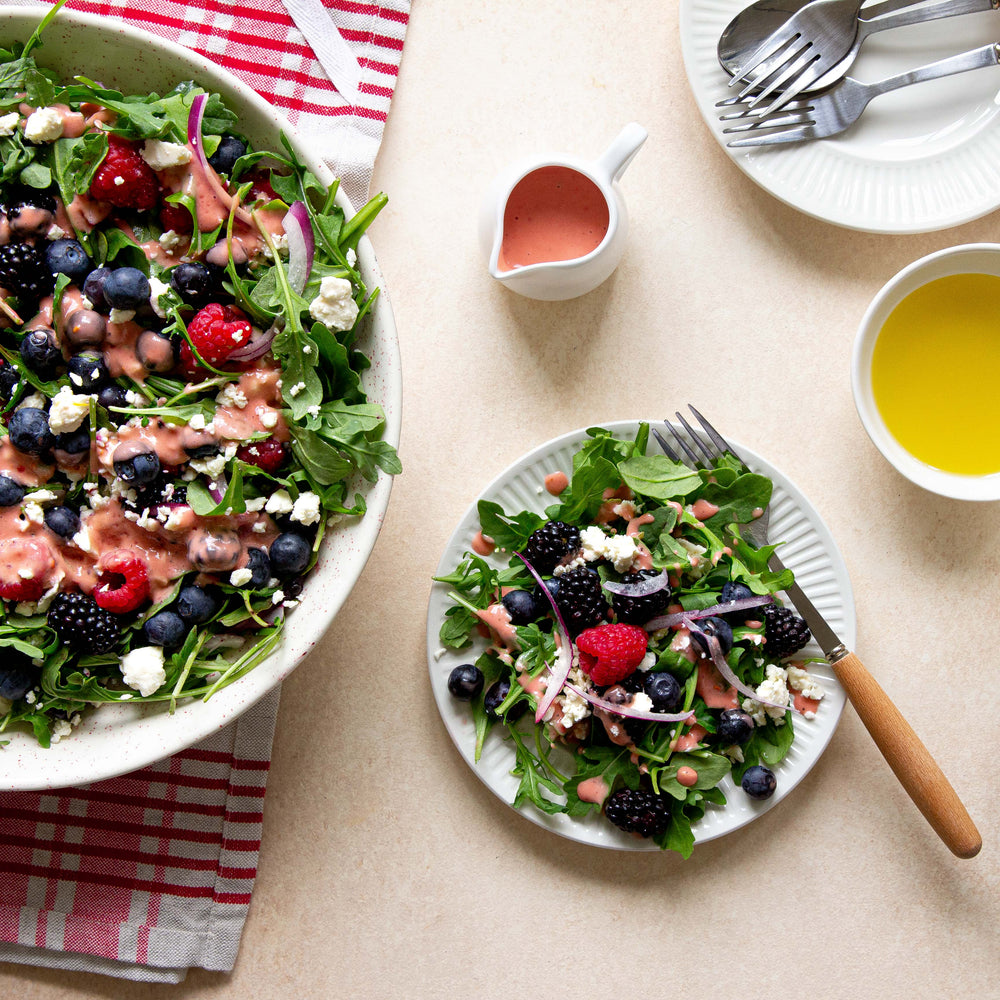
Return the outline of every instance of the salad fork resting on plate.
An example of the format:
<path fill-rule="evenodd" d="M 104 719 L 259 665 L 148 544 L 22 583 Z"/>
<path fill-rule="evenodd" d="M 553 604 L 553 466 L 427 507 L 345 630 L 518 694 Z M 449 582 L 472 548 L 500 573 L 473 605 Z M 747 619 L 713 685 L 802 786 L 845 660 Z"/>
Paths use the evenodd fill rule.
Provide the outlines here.
<path fill-rule="evenodd" d="M 866 728 L 906 791 L 939 836 L 956 856 L 963 858 L 973 858 L 981 848 L 981 836 L 957 794 L 939 767 L 900 712 L 854 653 L 846 648 L 796 582 L 784 591 L 805 620 Z M 704 433 L 700 435 L 680 413 L 675 414 L 687 437 L 667 421 L 665 426 L 679 450 L 695 468 L 711 468 L 715 459 L 727 453 L 747 468 L 740 456 L 698 411 L 688 406 Z M 769 513 L 766 508 L 761 517 L 740 528 L 744 538 L 757 548 L 768 544 Z M 657 429 L 653 433 L 665 453 L 674 461 L 682 461 L 675 449 Z M 772 553 L 768 565 L 774 572 L 786 569 L 777 555 Z"/>
<path fill-rule="evenodd" d="M 733 147 L 787 143 L 829 137 L 843 132 L 855 123 L 872 100 L 888 92 L 913 84 L 1000 64 L 1000 44 L 990 43 L 980 47 L 871 84 L 865 84 L 849 77 L 823 91 L 790 102 L 778 111 L 757 114 L 748 102 L 741 110 L 720 116 L 720 122 L 738 122 L 723 129 L 724 134 L 739 134 L 726 145 Z"/>

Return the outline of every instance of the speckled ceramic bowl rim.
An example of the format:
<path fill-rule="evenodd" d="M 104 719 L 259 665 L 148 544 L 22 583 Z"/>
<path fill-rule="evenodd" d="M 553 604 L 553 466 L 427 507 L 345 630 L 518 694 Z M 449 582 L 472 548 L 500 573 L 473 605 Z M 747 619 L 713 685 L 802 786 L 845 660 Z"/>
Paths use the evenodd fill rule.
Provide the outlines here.
<path fill-rule="evenodd" d="M 301 595 L 301 604 L 290 615 L 280 648 L 247 675 L 208 700 L 181 704 L 172 717 L 162 707 L 110 706 L 88 714 L 73 736 L 43 751 L 29 733 L 8 730 L 0 738 L 10 743 L 0 750 L 0 790 L 37 790 L 81 784 L 127 773 L 187 748 L 228 725 L 283 680 L 321 639 L 358 579 L 377 539 L 388 504 L 393 479 L 381 473 L 376 483 L 359 482 L 356 490 L 365 496 L 368 509 L 364 518 L 343 522 L 328 533 L 316 567 Z M 258 143 L 279 150 L 279 133 L 284 130 L 298 156 L 324 181 L 332 180 L 330 171 L 315 152 L 295 136 L 286 119 L 255 92 L 200 55 L 147 32 L 63 8 L 48 27 L 34 55 L 40 65 L 51 67 L 66 78 L 80 72 L 109 86 L 134 91 L 145 88 L 162 93 L 177 82 L 192 79 L 221 94 L 240 114 L 242 130 Z M 375 255 L 367 238 L 358 246 L 358 266 L 369 288 L 381 288 L 359 345 L 373 361 L 363 380 L 370 398 L 386 410 L 385 439 L 395 446 L 399 443 L 401 396 L 400 360 L 393 314 Z M 0 6 L 0 45 L 27 40 L 45 9 Z M 349 215 L 353 210 L 345 197 L 339 200 Z"/>
<path fill-rule="evenodd" d="M 952 246 L 924 256 L 901 270 L 881 288 L 864 314 L 855 339 L 852 357 L 852 388 L 857 412 L 870 439 L 895 469 L 912 482 L 927 490 L 949 498 L 977 501 L 992 501 L 1000 499 L 1000 473 L 981 476 L 958 475 L 934 468 L 918 460 L 902 447 L 886 426 L 874 400 L 871 381 L 872 358 L 879 332 L 895 306 L 916 289 L 939 277 L 967 273 L 985 273 L 1000 276 L 1000 243 L 977 243 Z"/>

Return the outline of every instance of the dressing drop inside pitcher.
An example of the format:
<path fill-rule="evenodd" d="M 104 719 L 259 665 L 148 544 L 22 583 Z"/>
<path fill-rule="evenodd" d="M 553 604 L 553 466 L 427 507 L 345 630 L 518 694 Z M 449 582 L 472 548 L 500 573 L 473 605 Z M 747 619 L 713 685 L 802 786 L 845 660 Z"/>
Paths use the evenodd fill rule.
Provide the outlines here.
<path fill-rule="evenodd" d="M 537 157 L 518 163 L 494 181 L 484 200 L 480 216 L 480 237 L 491 276 L 516 293 L 540 300 L 566 300 L 589 292 L 609 277 L 624 254 L 628 225 L 626 206 L 617 182 L 647 137 L 647 131 L 634 122 L 627 126 L 595 162 L 568 156 Z"/>

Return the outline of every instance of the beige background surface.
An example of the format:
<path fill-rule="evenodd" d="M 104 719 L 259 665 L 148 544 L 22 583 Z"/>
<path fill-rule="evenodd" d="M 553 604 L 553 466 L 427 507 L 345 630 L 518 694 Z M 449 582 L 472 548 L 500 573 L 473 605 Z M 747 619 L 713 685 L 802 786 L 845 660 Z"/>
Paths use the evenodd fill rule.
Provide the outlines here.
<path fill-rule="evenodd" d="M 705 995 L 918 998 L 1000 997 L 996 692 L 1000 637 L 997 615 L 1000 507 L 939 499 L 910 485 L 885 464 L 860 427 L 850 393 L 849 356 L 856 326 L 872 294 L 900 267 L 935 248 L 1000 237 L 997 215 L 945 232 L 909 237 L 868 236 L 814 221 L 777 202 L 732 165 L 701 121 L 683 75 L 676 0 L 562 2 L 417 0 L 375 182 L 391 199 L 372 232 L 398 321 L 404 370 L 403 475 L 397 479 L 385 528 L 360 583 L 325 641 L 284 686 L 269 788 L 259 878 L 234 974 L 191 973 L 183 986 L 153 988 L 98 977 L 0 966 L 0 996 L 32 1000 L 69 997 L 445 997 Z M 984 849 L 974 861 L 955 860 L 905 797 L 850 707 L 822 760 L 791 796 L 753 825 L 696 849 L 692 858 L 602 851 L 566 841 L 531 824 L 495 798 L 460 759 L 441 724 L 426 681 L 425 615 L 431 575 L 455 522 L 484 485 L 519 455 L 558 433 L 604 420 L 663 417 L 689 401 L 788 473 L 827 520 L 851 570 L 859 618 L 858 650 L 944 767 L 984 833 Z M 622 181 L 633 223 L 627 258 L 605 286 L 574 302 L 546 304 L 518 298 L 488 279 L 475 239 L 478 199 L 494 173 L 520 154 L 553 149 L 594 156 L 632 119 L 651 135 Z"/>

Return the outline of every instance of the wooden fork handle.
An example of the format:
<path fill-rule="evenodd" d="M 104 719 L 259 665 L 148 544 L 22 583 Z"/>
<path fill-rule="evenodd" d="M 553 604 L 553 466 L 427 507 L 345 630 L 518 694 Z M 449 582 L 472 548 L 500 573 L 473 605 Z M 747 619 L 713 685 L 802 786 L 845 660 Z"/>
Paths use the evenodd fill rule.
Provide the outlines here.
<path fill-rule="evenodd" d="M 927 749 L 872 675 L 852 651 L 831 664 L 852 704 L 874 741 L 906 791 L 935 831 L 954 854 L 960 858 L 972 858 L 980 851 L 982 844 L 981 836 L 957 794 Z"/>

